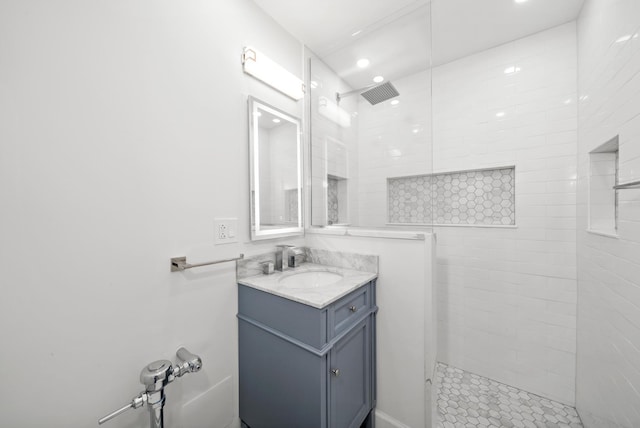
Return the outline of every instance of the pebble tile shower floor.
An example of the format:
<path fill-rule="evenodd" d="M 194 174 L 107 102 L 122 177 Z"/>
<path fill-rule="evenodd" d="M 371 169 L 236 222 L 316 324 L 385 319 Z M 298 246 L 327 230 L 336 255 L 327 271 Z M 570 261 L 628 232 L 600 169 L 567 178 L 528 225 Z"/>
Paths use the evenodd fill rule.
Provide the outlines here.
<path fill-rule="evenodd" d="M 438 395 L 437 404 L 439 420 L 436 428 L 503 428 L 584 428 L 574 408 L 468 372 L 442 364 L 438 364 L 437 374 L 438 378 Z"/>

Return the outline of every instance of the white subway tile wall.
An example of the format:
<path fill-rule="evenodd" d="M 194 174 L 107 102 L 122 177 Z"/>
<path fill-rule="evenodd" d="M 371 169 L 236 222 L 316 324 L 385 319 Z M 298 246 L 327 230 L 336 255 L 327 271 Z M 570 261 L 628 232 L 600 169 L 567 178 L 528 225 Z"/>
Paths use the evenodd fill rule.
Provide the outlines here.
<path fill-rule="evenodd" d="M 378 227 L 386 224 L 388 215 L 387 202 L 387 177 L 393 177 L 428 174 L 432 172 L 431 115 L 431 71 L 423 71 L 392 82 L 401 94 L 393 100 L 400 102 L 393 105 L 388 101 L 373 106 L 363 99 L 359 102 L 358 130 L 359 140 L 358 176 L 359 182 L 357 201 L 350 193 L 350 201 L 358 206 L 358 225 L 368 227 Z"/>
<path fill-rule="evenodd" d="M 388 222 L 396 224 L 430 224 L 433 218 L 434 224 L 469 225 L 475 224 L 488 225 L 515 225 L 515 171 L 513 167 L 487 170 L 461 171 L 442 174 L 388 178 Z"/>
<path fill-rule="evenodd" d="M 433 141 L 435 173 L 473 168 L 492 168 L 515 164 L 517 228 L 439 227 L 435 229 L 438 240 L 437 268 L 440 360 L 456 367 L 568 404 L 574 404 L 576 325 L 576 250 L 575 231 L 577 118 L 576 95 L 576 44 L 575 23 L 569 23 L 435 68 L 433 72 Z"/>
<path fill-rule="evenodd" d="M 622 183 L 640 180 L 640 2 L 636 0 L 587 0 L 578 20 L 579 82 L 578 209 L 577 227 L 578 233 L 578 339 L 576 397 L 577 407 L 586 427 L 640 427 L 640 190 L 622 190 L 618 192 L 619 203 L 617 239 L 588 233 L 588 194 L 589 152 L 619 134 L 619 179 Z"/>

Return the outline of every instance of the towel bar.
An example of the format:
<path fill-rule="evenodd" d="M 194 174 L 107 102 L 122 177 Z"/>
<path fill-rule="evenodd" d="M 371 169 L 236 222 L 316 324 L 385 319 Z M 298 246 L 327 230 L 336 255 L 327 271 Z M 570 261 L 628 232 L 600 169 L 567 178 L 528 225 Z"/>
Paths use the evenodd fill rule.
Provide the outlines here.
<path fill-rule="evenodd" d="M 213 261 L 211 262 L 192 264 L 187 263 L 186 257 L 177 257 L 171 258 L 171 272 L 183 271 L 187 269 L 204 266 L 222 263 L 240 260 L 244 258 L 244 254 L 240 254 L 237 258 L 233 258 Z"/>

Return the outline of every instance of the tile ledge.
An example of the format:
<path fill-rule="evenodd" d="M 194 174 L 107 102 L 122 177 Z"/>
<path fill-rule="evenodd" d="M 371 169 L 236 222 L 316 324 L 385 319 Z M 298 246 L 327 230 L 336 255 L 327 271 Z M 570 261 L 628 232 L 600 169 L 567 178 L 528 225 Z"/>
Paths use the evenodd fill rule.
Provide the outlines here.
<path fill-rule="evenodd" d="M 616 239 L 620 239 L 620 237 L 617 233 L 613 232 L 605 231 L 590 229 L 586 229 L 586 232 L 590 234 L 602 236 Z"/>
<path fill-rule="evenodd" d="M 341 227 L 314 227 L 306 230 L 306 233 L 323 235 L 344 236 L 363 237 L 367 237 L 387 239 L 423 240 L 427 240 L 427 235 L 433 235 L 429 232 L 393 231 L 395 230 L 373 229 L 360 229 Z"/>
<path fill-rule="evenodd" d="M 451 227 L 474 228 L 486 228 L 509 229 L 516 229 L 519 227 L 516 225 L 495 225 L 473 224 L 440 224 L 436 223 L 432 224 L 417 224 L 393 223 L 387 223 L 388 226 L 404 226 L 433 227 Z"/>

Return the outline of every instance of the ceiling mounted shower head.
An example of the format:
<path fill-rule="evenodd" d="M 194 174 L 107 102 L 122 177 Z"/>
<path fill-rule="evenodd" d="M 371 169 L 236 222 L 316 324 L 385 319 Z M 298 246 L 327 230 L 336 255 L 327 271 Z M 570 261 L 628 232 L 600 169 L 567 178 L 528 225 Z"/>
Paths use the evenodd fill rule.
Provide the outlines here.
<path fill-rule="evenodd" d="M 370 104 L 375 105 L 395 97 L 399 95 L 399 93 L 395 87 L 389 81 L 380 85 L 376 86 L 361 93 L 361 94 Z"/>
<path fill-rule="evenodd" d="M 395 97 L 399 95 L 399 93 L 393 85 L 389 82 L 382 83 L 384 84 L 370 86 L 340 94 L 341 93 L 336 93 L 336 100 L 339 105 L 341 99 L 350 95 L 359 94 L 363 96 L 367 101 L 373 105 L 377 104 Z"/>

